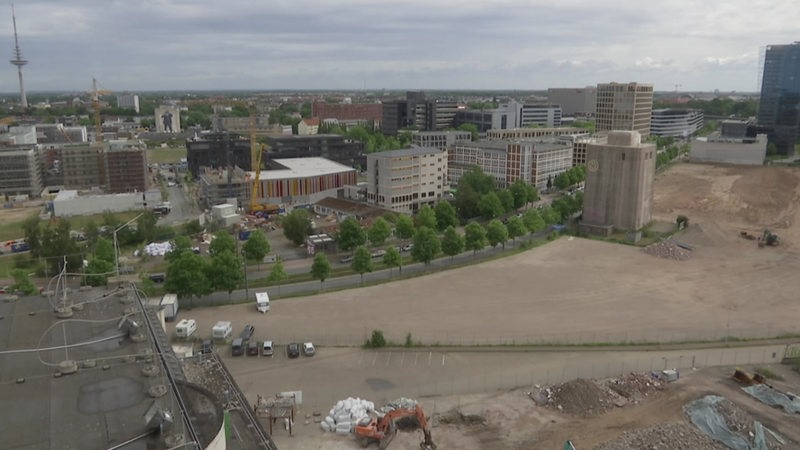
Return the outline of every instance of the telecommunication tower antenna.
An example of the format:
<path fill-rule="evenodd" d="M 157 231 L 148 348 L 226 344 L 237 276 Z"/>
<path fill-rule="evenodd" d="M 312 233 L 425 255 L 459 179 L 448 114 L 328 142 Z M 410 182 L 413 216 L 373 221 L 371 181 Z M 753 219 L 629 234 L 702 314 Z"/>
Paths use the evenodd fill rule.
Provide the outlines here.
<path fill-rule="evenodd" d="M 27 109 L 28 105 L 23 79 L 22 70 L 22 66 L 28 64 L 28 61 L 24 59 L 19 45 L 16 24 L 15 12 L 13 2 L 12 4 L 12 19 L 13 23 L 15 44 L 14 55 L 14 59 L 9 60 L 11 64 L 17 67 L 18 71 L 19 84 L 20 88 L 20 104 L 22 108 Z"/>

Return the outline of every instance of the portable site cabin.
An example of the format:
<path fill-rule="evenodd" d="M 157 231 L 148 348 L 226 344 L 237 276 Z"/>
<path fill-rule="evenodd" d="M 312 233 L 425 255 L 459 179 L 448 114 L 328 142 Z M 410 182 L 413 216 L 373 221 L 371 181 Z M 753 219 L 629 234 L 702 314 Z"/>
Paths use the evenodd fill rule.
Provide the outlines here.
<path fill-rule="evenodd" d="M 256 292 L 256 302 L 257 310 L 262 313 L 268 312 L 270 308 L 270 301 L 268 293 L 266 291 L 262 292 Z"/>

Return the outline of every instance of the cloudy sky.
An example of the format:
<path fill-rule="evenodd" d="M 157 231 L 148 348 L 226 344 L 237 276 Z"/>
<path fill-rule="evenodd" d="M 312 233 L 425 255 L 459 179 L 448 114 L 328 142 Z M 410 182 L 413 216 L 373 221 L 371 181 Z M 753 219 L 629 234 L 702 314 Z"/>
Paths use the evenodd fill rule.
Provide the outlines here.
<path fill-rule="evenodd" d="M 119 91 L 218 89 L 543 89 L 550 87 L 580 87 L 608 81 L 653 83 L 656 90 L 685 90 L 758 91 L 759 51 L 767 44 L 784 44 L 799 40 L 800 7 L 792 0 L 411 0 L 19 0 L 15 4 L 20 44 L 29 65 L 23 68 L 27 90 L 88 90 L 95 76 L 106 90 Z M 6 60 L 13 58 L 13 34 L 10 2 L 0 12 Z M 18 91 L 16 68 L 6 62 L 0 84 L 0 92 Z"/>

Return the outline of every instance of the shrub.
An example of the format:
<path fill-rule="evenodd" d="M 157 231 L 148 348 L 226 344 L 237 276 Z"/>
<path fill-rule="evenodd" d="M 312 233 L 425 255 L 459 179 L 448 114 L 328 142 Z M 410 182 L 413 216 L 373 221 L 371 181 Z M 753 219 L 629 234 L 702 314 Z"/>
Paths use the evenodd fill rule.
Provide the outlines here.
<path fill-rule="evenodd" d="M 413 345 L 412 335 L 409 331 L 409 333 L 407 333 L 405 340 L 405 347 L 412 347 Z"/>
<path fill-rule="evenodd" d="M 382 331 L 380 330 L 373 330 L 370 339 L 366 342 L 365 346 L 369 348 L 381 348 L 386 346 L 386 341 Z"/>

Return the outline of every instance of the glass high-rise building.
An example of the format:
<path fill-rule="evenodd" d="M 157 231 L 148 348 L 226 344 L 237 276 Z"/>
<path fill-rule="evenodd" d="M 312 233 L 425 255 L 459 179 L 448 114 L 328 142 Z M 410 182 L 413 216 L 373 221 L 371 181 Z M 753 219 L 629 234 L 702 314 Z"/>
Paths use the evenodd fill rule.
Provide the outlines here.
<path fill-rule="evenodd" d="M 764 58 L 761 92 L 758 114 L 758 123 L 767 129 L 769 142 L 775 145 L 778 154 L 793 155 L 800 128 L 800 42 L 795 42 L 787 45 L 773 45 L 767 46 Z"/>

